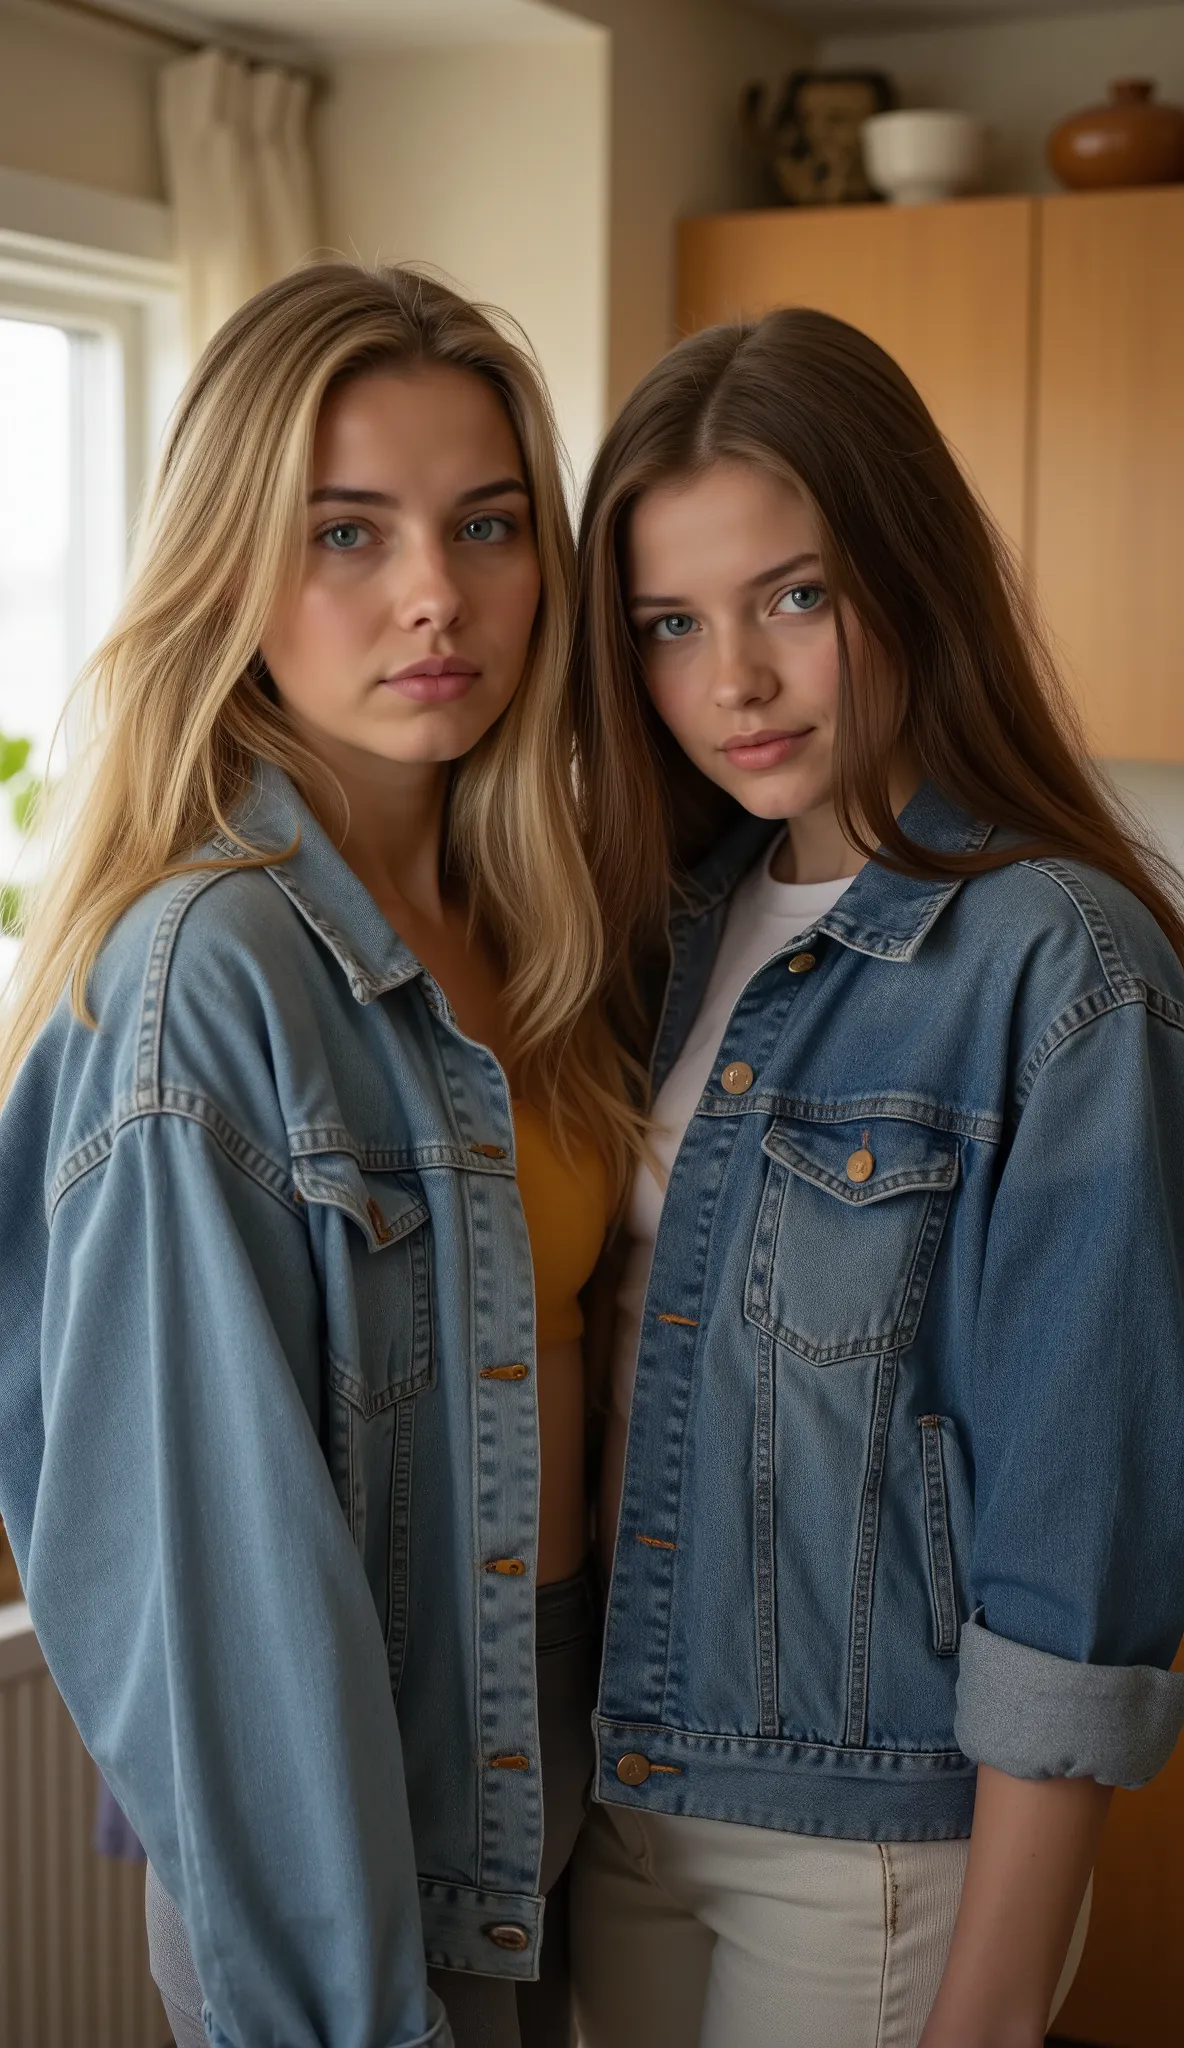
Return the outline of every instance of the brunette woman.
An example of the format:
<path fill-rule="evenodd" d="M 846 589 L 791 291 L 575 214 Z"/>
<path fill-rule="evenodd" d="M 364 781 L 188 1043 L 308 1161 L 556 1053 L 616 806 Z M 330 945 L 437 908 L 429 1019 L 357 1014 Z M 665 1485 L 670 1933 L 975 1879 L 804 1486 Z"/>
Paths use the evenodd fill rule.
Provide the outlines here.
<path fill-rule="evenodd" d="M 125 611 L 93 669 L 101 713 L 91 774 L 26 941 L 0 1081 L 0 1500 L 46 1657 L 77 1724 L 149 1852 L 152 1959 L 178 2041 L 232 2048 L 567 2043 L 562 1874 L 590 1775 L 594 1648 L 587 1578 L 579 1289 L 594 1263 L 635 1132 L 621 1058 L 589 1005 L 600 983 L 602 939 L 574 810 L 565 675 L 573 559 L 551 420 L 533 365 L 489 317 L 424 277 L 331 264 L 295 274 L 246 305 L 211 343 L 180 403 Z"/>
<path fill-rule="evenodd" d="M 636 391 L 608 436 L 586 499 L 577 683 L 596 871 L 611 925 L 624 935 L 643 883 L 653 939 L 675 862 L 666 996 L 653 1059 L 657 1158 L 636 1175 L 613 1376 L 603 1526 L 615 1548 L 599 1716 L 599 1806 L 579 1858 L 575 1917 L 582 2040 L 603 2048 L 1037 2048 L 1067 1964 L 1112 1786 L 1144 1783 L 1168 1758 L 1181 1725 L 1184 1677 L 1168 1673 L 1184 1624 L 1184 928 L 1165 864 L 1137 838 L 1082 748 L 1002 546 L 907 378 L 869 339 L 819 314 L 786 312 L 686 340 Z"/>

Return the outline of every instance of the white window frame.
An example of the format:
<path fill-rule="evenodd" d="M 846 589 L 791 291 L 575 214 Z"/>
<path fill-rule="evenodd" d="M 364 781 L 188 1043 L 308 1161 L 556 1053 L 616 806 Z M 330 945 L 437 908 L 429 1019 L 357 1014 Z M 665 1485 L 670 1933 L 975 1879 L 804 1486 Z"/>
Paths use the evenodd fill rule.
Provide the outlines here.
<path fill-rule="evenodd" d="M 69 672 L 76 673 L 122 587 L 132 535 L 165 427 L 188 367 L 170 208 L 0 166 L 0 315 L 59 325 L 75 331 L 81 344 L 71 350 L 71 372 L 85 383 L 87 431 L 72 455 L 72 488 L 80 494 L 78 529 L 92 540 L 68 640 Z M 103 492 L 103 519 L 87 519 L 86 497 L 97 489 Z M 16 944 L 0 937 L 0 990 Z M 121 516 L 110 522 L 108 494 L 114 474 Z"/>
<path fill-rule="evenodd" d="M 86 380 L 92 431 L 90 460 L 83 448 L 74 487 L 85 494 L 97 473 L 122 476 L 122 533 L 113 535 L 113 546 L 122 548 L 121 569 L 163 430 L 187 370 L 181 313 L 180 274 L 173 257 L 173 222 L 170 208 L 0 167 L 0 314 L 65 326 L 86 337 L 89 344 L 73 352 L 74 372 Z M 96 578 L 109 586 L 111 564 L 96 564 Z M 80 617 L 76 631 L 85 640 L 87 620 Z"/>

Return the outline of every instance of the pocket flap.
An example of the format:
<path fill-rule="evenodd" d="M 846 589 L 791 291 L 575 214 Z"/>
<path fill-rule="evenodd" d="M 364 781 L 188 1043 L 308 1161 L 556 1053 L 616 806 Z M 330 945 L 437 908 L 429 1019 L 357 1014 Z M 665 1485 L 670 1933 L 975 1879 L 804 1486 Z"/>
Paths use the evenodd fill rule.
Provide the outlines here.
<path fill-rule="evenodd" d="M 366 1173 L 351 1154 L 317 1154 L 293 1160 L 293 1174 L 299 1196 L 309 1203 L 328 1204 L 344 1212 L 362 1232 L 371 1251 L 379 1251 L 404 1238 L 428 1220 L 429 1210 L 424 1202 L 391 1174 Z"/>
<path fill-rule="evenodd" d="M 786 1118 L 774 1119 L 761 1142 L 764 1153 L 803 1179 L 845 1202 L 865 1206 L 902 1193 L 953 1188 L 959 1173 L 959 1147 L 954 1136 L 908 1120 L 882 1117 L 826 1124 Z"/>

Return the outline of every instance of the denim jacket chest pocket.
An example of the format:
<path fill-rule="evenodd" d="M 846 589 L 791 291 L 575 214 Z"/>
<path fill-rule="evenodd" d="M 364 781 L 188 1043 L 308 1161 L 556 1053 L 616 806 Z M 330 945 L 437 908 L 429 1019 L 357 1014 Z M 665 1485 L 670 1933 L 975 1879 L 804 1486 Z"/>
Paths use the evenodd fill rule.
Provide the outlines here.
<path fill-rule="evenodd" d="M 298 1196 L 307 1209 L 313 1255 L 322 1297 L 326 1453 L 338 1498 L 363 1561 L 386 1637 L 393 1685 L 398 1686 L 405 1631 L 415 1397 L 434 1383 L 436 1367 L 433 1321 L 429 1210 L 418 1191 L 396 1174 L 364 1171 L 351 1155 L 323 1154 L 295 1162 Z"/>
<path fill-rule="evenodd" d="M 958 1142 L 952 1135 L 903 1118 L 867 1118 L 823 1123 L 797 1118 L 774 1118 L 761 1143 L 768 1163 L 746 1281 L 745 1312 L 749 1320 L 808 1362 L 824 1367 L 905 1347 L 914 1339 L 959 1169 Z"/>

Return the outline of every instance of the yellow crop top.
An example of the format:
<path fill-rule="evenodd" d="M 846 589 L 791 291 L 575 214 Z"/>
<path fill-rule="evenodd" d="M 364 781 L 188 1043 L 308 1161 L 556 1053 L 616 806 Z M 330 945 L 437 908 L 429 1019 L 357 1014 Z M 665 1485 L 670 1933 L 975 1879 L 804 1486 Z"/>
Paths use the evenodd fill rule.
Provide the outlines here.
<path fill-rule="evenodd" d="M 577 1295 L 591 1275 L 604 1241 L 608 1222 L 608 1193 L 606 1165 L 592 1142 L 575 1147 L 571 1165 L 557 1151 L 545 1116 L 521 1099 L 512 1103 L 515 1124 L 518 1188 L 531 1245 L 536 1297 L 536 1341 L 539 1348 L 577 1340 L 583 1332 L 583 1319 Z"/>

